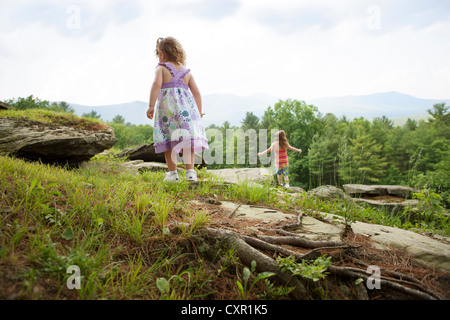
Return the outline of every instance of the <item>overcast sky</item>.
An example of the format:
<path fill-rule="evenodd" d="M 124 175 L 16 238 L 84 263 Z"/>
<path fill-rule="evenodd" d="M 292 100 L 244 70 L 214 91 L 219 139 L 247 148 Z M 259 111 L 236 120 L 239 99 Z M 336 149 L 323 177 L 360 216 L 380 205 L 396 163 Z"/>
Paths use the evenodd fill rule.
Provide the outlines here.
<path fill-rule="evenodd" d="M 173 36 L 181 42 L 187 53 L 188 65 L 196 79 L 202 94 L 225 93 L 244 95 L 263 93 L 284 99 L 289 98 L 301 100 L 331 96 L 357 95 L 394 91 L 430 99 L 450 99 L 450 0 L 322 0 L 310 1 L 288 0 L 97 0 L 93 1 L 63 0 L 0 0 L 0 99 L 33 95 L 46 100 L 60 100 L 93 106 L 134 101 L 147 101 L 157 60 L 154 54 L 157 37 Z"/>

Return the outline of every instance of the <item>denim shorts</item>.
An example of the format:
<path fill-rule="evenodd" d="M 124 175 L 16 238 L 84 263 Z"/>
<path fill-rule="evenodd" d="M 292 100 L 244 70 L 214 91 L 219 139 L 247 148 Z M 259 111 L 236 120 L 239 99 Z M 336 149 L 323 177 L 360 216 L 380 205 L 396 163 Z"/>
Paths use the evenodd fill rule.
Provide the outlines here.
<path fill-rule="evenodd" d="M 289 174 L 289 167 L 284 167 L 286 168 L 277 168 L 277 172 L 276 174 L 280 176 L 288 176 Z"/>

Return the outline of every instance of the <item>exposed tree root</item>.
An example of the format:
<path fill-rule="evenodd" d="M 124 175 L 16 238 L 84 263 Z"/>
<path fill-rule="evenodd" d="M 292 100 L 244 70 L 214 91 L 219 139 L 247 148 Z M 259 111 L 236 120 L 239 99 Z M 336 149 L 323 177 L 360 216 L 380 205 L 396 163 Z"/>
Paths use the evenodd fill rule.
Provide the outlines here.
<path fill-rule="evenodd" d="M 303 238 L 299 236 L 292 236 L 290 232 L 285 232 L 285 237 L 258 236 L 257 238 L 239 234 L 233 231 L 223 229 L 209 228 L 205 228 L 206 234 L 210 237 L 221 239 L 226 245 L 235 249 L 240 260 L 245 266 L 250 266 L 252 261 L 257 262 L 257 271 L 262 272 L 267 271 L 274 272 L 279 280 L 283 283 L 288 284 L 294 288 L 293 295 L 294 299 L 309 299 L 308 280 L 300 277 L 293 277 L 291 272 L 281 272 L 273 258 L 261 252 L 262 251 L 272 253 L 275 258 L 279 254 L 286 256 L 292 256 L 299 260 L 306 259 L 315 259 L 322 254 L 320 251 L 332 249 L 351 250 L 359 247 L 336 241 L 315 241 Z M 392 276 L 395 278 L 389 278 L 385 276 L 380 276 L 380 283 L 383 288 L 401 293 L 405 297 L 413 299 L 446 299 L 441 295 L 433 291 L 420 281 L 408 275 L 393 271 L 383 270 L 384 275 Z M 360 278 L 367 281 L 371 275 L 365 270 L 352 267 L 338 266 L 330 266 L 327 270 L 338 278 L 348 278 L 355 280 Z M 314 248 L 308 252 L 302 254 L 276 244 L 286 244 L 293 245 L 304 248 Z"/>
<path fill-rule="evenodd" d="M 250 266 L 253 260 L 257 263 L 256 268 L 257 272 L 266 272 L 264 271 L 274 272 L 281 281 L 294 287 L 294 289 L 292 293 L 295 299 L 307 299 L 307 290 L 305 285 L 300 279 L 292 278 L 292 273 L 288 272 L 280 272 L 279 268 L 276 265 L 274 260 L 259 251 L 248 244 L 236 233 L 228 230 L 209 228 L 205 228 L 206 233 L 210 236 L 215 238 L 219 238 L 225 242 L 229 247 L 233 247 L 235 249 L 240 260 L 245 266 Z"/>
<path fill-rule="evenodd" d="M 380 277 L 380 287 L 386 286 L 394 290 L 405 294 L 412 299 L 431 300 L 441 299 L 438 294 L 434 293 L 432 295 L 426 292 L 410 288 L 400 284 L 398 280 L 389 279 L 385 277 Z M 329 271 L 337 276 L 347 278 L 355 279 L 361 278 L 366 282 L 369 278 L 365 270 L 355 269 L 357 268 L 343 267 L 331 266 L 327 269 Z M 414 284 L 410 282 L 402 281 L 402 283 L 407 283 L 409 286 Z"/>
<path fill-rule="evenodd" d="M 269 236 L 262 236 L 258 235 L 258 238 L 269 243 L 276 244 L 284 244 L 302 247 L 305 248 L 310 248 L 333 247 L 338 247 L 346 244 L 341 241 L 317 241 L 308 239 L 303 237 L 290 235 L 281 237 Z"/>
<path fill-rule="evenodd" d="M 341 236 L 341 240 L 334 240 L 318 241 L 303 237 L 299 233 L 288 232 L 301 228 L 301 217 L 299 216 L 296 223 L 279 228 L 258 228 L 263 234 L 252 236 L 247 235 L 240 231 L 234 224 L 228 223 L 230 228 L 235 230 L 212 227 L 202 228 L 206 237 L 223 241 L 227 247 L 233 247 L 242 264 L 250 267 L 253 260 L 257 263 L 257 272 L 273 271 L 280 283 L 289 284 L 289 287 L 294 287 L 291 297 L 295 299 L 311 299 L 310 291 L 312 282 L 299 276 L 293 276 L 291 272 L 281 272 L 275 261 L 277 256 L 292 256 L 297 260 L 314 260 L 326 253 L 333 256 L 333 265 L 327 269 L 332 274 L 324 280 L 335 285 L 353 283 L 358 279 L 368 280 L 371 274 L 366 271 L 369 265 L 375 264 L 381 267 L 380 283 L 383 290 L 367 290 L 365 283 L 358 286 L 358 292 L 366 291 L 372 298 L 395 299 L 448 299 L 440 293 L 438 287 L 433 288 L 433 283 L 429 285 L 423 282 L 426 278 L 421 281 L 412 276 L 413 273 L 419 275 L 427 270 L 414 268 L 407 256 L 392 251 L 386 252 L 375 249 L 370 244 L 370 240 L 350 233 Z M 390 265 L 399 266 L 412 271 L 405 274 L 400 272 L 387 269 Z M 232 217 L 238 211 L 239 205 L 225 219 Z M 383 263 L 387 263 L 387 268 L 383 268 Z"/>

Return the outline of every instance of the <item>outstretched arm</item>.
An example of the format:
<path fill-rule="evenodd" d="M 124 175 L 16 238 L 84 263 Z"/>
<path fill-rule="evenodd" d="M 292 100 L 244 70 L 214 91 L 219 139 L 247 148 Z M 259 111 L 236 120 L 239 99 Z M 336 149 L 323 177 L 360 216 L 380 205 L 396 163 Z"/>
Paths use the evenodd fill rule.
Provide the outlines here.
<path fill-rule="evenodd" d="M 262 152 L 257 154 L 259 157 L 265 154 L 267 154 L 267 153 L 272 151 L 274 147 L 275 143 L 273 143 L 268 149 Z"/>
<path fill-rule="evenodd" d="M 297 152 L 302 153 L 302 150 L 300 149 L 295 148 L 291 146 L 288 144 L 287 148 L 292 151 L 296 151 Z"/>
<path fill-rule="evenodd" d="M 153 119 L 155 106 L 158 97 L 162 86 L 163 76 L 162 67 L 157 67 L 155 72 L 155 76 L 151 89 L 150 96 L 149 107 L 147 111 L 147 116 L 149 119 Z"/>

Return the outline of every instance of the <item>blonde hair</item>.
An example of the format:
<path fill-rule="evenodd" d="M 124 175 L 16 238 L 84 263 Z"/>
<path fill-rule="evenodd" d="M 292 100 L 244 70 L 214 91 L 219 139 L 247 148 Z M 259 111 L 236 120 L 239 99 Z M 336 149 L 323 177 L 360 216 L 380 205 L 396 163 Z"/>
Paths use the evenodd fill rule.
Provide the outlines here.
<path fill-rule="evenodd" d="M 155 53 L 158 57 L 160 50 L 166 55 L 167 60 L 178 63 L 182 65 L 186 65 L 186 54 L 183 48 L 179 42 L 175 38 L 171 37 L 164 38 L 160 38 L 157 40 Z"/>
<path fill-rule="evenodd" d="M 288 145 L 288 142 L 285 131 L 283 130 L 276 132 L 276 141 L 278 141 L 280 149 L 286 149 Z"/>

